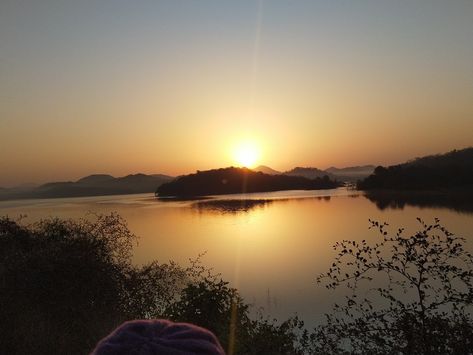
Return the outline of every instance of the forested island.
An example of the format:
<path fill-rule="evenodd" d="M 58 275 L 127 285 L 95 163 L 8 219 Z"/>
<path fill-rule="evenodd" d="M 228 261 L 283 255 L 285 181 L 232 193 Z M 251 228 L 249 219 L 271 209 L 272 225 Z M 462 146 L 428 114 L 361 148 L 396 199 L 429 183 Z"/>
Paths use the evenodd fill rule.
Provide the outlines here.
<path fill-rule="evenodd" d="M 387 167 L 378 166 L 371 175 L 357 183 L 358 189 L 363 190 L 385 189 L 390 190 L 430 190 L 449 189 L 453 190 L 460 189 L 472 189 L 473 185 L 473 147 L 460 150 L 454 150 L 445 154 L 433 155 L 415 159 L 406 163 Z"/>
<path fill-rule="evenodd" d="M 407 205 L 422 207 L 446 207 L 461 212 L 473 213 L 473 147 L 460 150 L 456 150 L 443 154 L 433 155 L 415 159 L 406 163 L 387 167 L 378 166 L 372 175 L 357 183 L 357 189 L 365 191 L 365 196 L 381 209 L 390 208 L 402 209 Z"/>
<path fill-rule="evenodd" d="M 272 175 L 254 171 L 246 168 L 229 167 L 225 168 L 203 171 L 179 177 L 172 181 L 161 185 L 156 189 L 156 197 L 189 197 L 228 194 L 242 193 L 265 192 L 287 190 L 305 190 L 328 189 L 335 188 L 343 185 L 339 182 L 331 179 L 327 176 L 311 179 L 300 176 Z"/>

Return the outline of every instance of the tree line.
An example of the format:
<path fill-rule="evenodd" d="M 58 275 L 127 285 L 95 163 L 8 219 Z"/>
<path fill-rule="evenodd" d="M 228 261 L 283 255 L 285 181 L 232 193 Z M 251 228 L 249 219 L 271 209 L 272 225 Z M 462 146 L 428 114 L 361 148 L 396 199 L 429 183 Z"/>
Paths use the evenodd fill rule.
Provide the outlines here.
<path fill-rule="evenodd" d="M 186 197 L 241 193 L 264 192 L 286 190 L 303 190 L 326 189 L 335 188 L 341 186 L 339 182 L 332 180 L 327 176 L 310 179 L 300 176 L 276 175 L 271 175 L 260 172 L 256 172 L 246 168 L 239 168 L 232 167 L 203 171 L 199 171 L 195 173 L 179 177 L 172 181 L 161 185 L 157 189 L 155 194 L 159 197 Z"/>
<path fill-rule="evenodd" d="M 407 235 L 402 228 L 392 232 L 386 223 L 370 222 L 380 235 L 378 242 L 343 240 L 334 245 L 337 255 L 327 272 L 316 278 L 319 283 L 330 289 L 342 288 L 350 291 L 345 301 L 328 312 L 324 323 L 310 330 L 295 316 L 280 323 L 262 316 L 251 318 L 249 304 L 217 274 L 202 265 L 199 256 L 186 266 L 155 261 L 140 267 L 131 263 L 132 249 L 137 237 L 130 232 L 125 221 L 117 213 L 107 215 L 97 215 L 94 219 L 68 220 L 51 218 L 30 224 L 4 217 L 0 219 L 0 349 L 7 354 L 23 353 L 48 354 L 53 353 L 82 354 L 90 352 L 99 340 L 124 321 L 132 319 L 164 318 L 196 324 L 214 332 L 224 347 L 238 354 L 469 354 L 473 345 L 473 321 L 471 317 L 473 297 L 473 258 L 466 248 L 466 240 L 446 230 L 437 219 L 431 225 L 419 220 L 420 226 L 416 233 Z"/>

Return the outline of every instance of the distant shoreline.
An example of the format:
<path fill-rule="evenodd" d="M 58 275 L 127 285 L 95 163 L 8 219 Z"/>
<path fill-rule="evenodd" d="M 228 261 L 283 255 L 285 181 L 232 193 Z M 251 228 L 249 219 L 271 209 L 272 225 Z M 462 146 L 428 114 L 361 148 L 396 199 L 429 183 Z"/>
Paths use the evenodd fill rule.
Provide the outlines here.
<path fill-rule="evenodd" d="M 44 184 L 40 186 L 26 189 L 16 188 L 4 189 L 0 190 L 0 201 L 11 200 L 37 199 L 58 198 L 89 197 L 100 196 L 123 195 L 141 193 L 153 193 L 158 186 L 173 179 L 172 177 L 160 174 L 151 175 L 141 174 L 133 174 L 116 178 L 112 176 L 103 174 L 98 174 L 85 177 L 73 182 L 55 182 Z"/>

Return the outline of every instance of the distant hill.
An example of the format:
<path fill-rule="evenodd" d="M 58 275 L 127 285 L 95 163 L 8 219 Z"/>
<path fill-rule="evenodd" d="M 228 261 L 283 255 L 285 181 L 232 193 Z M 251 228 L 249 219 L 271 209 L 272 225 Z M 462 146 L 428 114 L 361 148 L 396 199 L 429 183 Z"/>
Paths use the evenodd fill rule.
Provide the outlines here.
<path fill-rule="evenodd" d="M 111 181 L 115 179 L 113 176 L 105 174 L 93 174 L 95 175 L 90 175 L 82 178 L 77 181 L 77 183 L 85 184 L 89 185 L 100 184 Z"/>
<path fill-rule="evenodd" d="M 443 154 L 433 155 L 415 159 L 402 164 L 385 167 L 379 166 L 375 169 L 373 174 L 358 183 L 357 187 L 362 190 L 383 189 L 414 190 L 426 190 L 449 189 L 463 188 L 468 186 L 473 188 L 473 147 L 460 150 L 456 150 Z"/>
<path fill-rule="evenodd" d="M 326 175 L 333 179 L 349 182 L 355 182 L 368 176 L 373 173 L 375 166 L 371 165 L 349 167 L 345 168 L 339 168 L 333 167 L 323 170 L 313 167 L 296 167 L 290 170 L 283 172 L 278 171 L 263 165 L 261 165 L 256 168 L 252 169 L 254 171 L 272 175 L 279 175 L 281 174 L 291 176 L 302 176 L 311 179 L 322 177 Z"/>
<path fill-rule="evenodd" d="M 355 182 L 362 179 L 366 178 L 374 172 L 375 166 L 373 165 L 366 165 L 362 166 L 357 166 L 342 168 L 331 167 L 325 170 L 327 172 L 335 176 L 338 180 Z"/>
<path fill-rule="evenodd" d="M 175 178 L 167 175 L 161 174 L 152 174 L 148 176 L 150 176 L 154 177 L 155 178 L 168 179 L 172 178 L 171 179 Z"/>
<path fill-rule="evenodd" d="M 320 178 L 325 177 L 323 176 L 328 176 L 331 178 L 335 178 L 332 174 L 317 168 L 309 167 L 295 167 L 294 169 L 284 172 L 284 175 L 293 176 L 301 176 L 309 179 Z"/>
<path fill-rule="evenodd" d="M 340 184 L 327 178 L 318 178 L 313 180 L 298 176 L 276 175 L 271 175 L 260 172 L 256 172 L 246 168 L 240 168 L 228 167 L 230 168 L 217 169 L 205 171 L 200 171 L 196 173 L 179 177 L 170 182 L 162 184 L 156 191 L 157 197 L 189 197 L 252 192 L 264 192 L 284 190 L 303 190 L 326 189 L 338 187 Z"/>
<path fill-rule="evenodd" d="M 265 174 L 273 175 L 277 175 L 282 174 L 282 172 L 275 170 L 267 166 L 261 165 L 253 169 L 250 169 L 256 172 L 261 172 Z"/>
<path fill-rule="evenodd" d="M 136 174 L 116 178 L 110 175 L 100 174 L 95 174 L 80 179 L 75 182 L 53 182 L 44 184 L 40 186 L 27 189 L 12 188 L 0 190 L 0 200 L 17 199 L 42 198 L 73 197 L 97 196 L 106 195 L 129 194 L 139 193 L 154 192 L 158 186 L 173 179 L 172 177 L 159 174 L 152 175 Z"/>

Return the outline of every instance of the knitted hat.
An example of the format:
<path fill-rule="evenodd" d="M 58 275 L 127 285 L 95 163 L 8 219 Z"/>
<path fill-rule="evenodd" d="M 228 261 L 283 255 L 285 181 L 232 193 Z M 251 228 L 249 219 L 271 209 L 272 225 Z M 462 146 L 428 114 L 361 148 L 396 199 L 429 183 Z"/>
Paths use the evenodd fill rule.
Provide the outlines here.
<path fill-rule="evenodd" d="M 125 322 L 97 344 L 91 355 L 181 355 L 190 354 L 213 355 L 226 355 L 218 340 L 213 333 L 205 329 L 191 324 L 183 323 L 176 323 L 166 320 L 138 320 Z"/>

